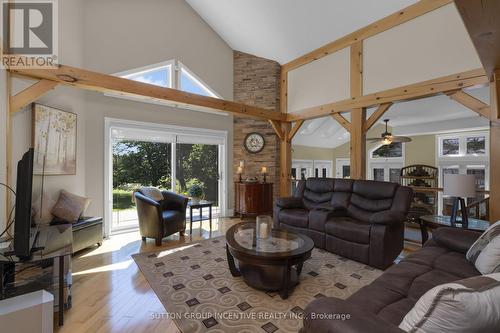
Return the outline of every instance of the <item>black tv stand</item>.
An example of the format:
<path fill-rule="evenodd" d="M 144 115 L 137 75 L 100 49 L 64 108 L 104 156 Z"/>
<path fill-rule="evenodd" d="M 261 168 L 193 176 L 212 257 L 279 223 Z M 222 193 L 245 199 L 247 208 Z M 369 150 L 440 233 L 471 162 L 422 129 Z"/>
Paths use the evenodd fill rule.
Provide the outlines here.
<path fill-rule="evenodd" d="M 44 289 L 54 293 L 58 292 L 57 306 L 59 325 L 63 325 L 65 303 L 70 306 L 69 300 L 71 296 L 68 294 L 67 303 L 64 298 L 65 278 L 65 258 L 71 258 L 72 250 L 72 224 L 64 224 L 55 226 L 40 226 L 38 236 L 32 248 L 31 257 L 19 257 L 15 256 L 13 251 L 14 245 L 12 241 L 8 249 L 0 249 L 0 299 L 8 298 L 20 295 L 37 290 Z M 52 284 L 52 278 L 49 284 L 45 281 L 30 280 L 30 284 L 16 285 L 16 265 L 31 264 L 38 264 L 48 260 L 53 260 L 53 266 L 57 263 L 59 267 L 58 276 L 57 289 Z"/>

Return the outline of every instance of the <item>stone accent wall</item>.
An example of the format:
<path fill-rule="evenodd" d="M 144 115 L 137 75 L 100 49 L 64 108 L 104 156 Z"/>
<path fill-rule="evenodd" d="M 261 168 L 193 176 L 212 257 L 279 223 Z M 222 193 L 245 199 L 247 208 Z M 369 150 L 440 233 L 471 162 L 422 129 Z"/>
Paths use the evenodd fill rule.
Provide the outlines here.
<path fill-rule="evenodd" d="M 245 177 L 260 177 L 261 166 L 266 166 L 268 170 L 267 181 L 273 183 L 274 200 L 279 196 L 279 177 L 280 151 L 279 139 L 268 121 L 234 116 L 234 138 L 233 145 L 234 161 L 233 165 L 234 181 L 238 181 L 237 169 L 241 160 L 245 162 Z M 234 51 L 234 101 L 274 110 L 279 113 L 280 97 L 280 79 L 281 67 L 277 62 L 240 52 Z M 249 154 L 244 147 L 244 140 L 247 134 L 257 132 L 263 135 L 265 139 L 265 147 L 259 154 Z"/>

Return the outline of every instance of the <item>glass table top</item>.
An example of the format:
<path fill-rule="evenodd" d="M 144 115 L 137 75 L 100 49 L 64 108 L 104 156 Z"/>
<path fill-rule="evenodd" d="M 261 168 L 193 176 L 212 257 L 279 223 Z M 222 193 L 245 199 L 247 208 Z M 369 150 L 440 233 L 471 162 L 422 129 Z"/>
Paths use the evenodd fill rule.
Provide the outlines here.
<path fill-rule="evenodd" d="M 450 216 L 433 215 L 427 215 L 419 217 L 426 222 L 438 224 L 446 226 L 451 226 Z M 490 222 L 482 220 L 473 218 L 468 218 L 468 229 L 484 231 L 490 226 Z M 461 217 L 457 217 L 457 221 L 455 224 L 456 227 L 462 227 L 461 221 Z"/>
<path fill-rule="evenodd" d="M 242 223 L 230 229 L 228 239 L 234 240 L 238 245 L 247 250 L 260 253 L 287 253 L 299 249 L 304 246 L 306 242 L 304 238 L 297 234 L 283 230 L 273 229 L 271 232 L 269 237 L 264 239 L 256 237 L 256 223 Z"/>

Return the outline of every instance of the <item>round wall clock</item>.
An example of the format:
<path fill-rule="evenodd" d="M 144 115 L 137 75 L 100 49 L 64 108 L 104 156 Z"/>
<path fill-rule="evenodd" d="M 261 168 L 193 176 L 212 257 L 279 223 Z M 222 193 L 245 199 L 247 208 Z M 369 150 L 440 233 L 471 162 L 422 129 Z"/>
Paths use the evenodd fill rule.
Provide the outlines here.
<path fill-rule="evenodd" d="M 247 151 L 254 154 L 259 152 L 263 150 L 265 144 L 265 140 L 264 138 L 261 134 L 257 133 L 254 132 L 247 135 L 244 141 L 244 145 Z"/>

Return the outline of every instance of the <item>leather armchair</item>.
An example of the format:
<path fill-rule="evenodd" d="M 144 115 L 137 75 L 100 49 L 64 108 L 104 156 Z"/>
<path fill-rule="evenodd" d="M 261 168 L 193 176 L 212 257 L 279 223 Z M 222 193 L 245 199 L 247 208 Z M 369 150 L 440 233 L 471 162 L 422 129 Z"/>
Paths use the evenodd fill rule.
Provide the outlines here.
<path fill-rule="evenodd" d="M 163 200 L 157 201 L 145 195 L 140 190 L 134 193 L 138 213 L 140 233 L 143 241 L 149 238 L 154 238 L 157 246 L 161 245 L 162 239 L 179 231 L 182 237 L 186 226 L 186 211 L 188 198 L 168 191 L 162 191 Z"/>

